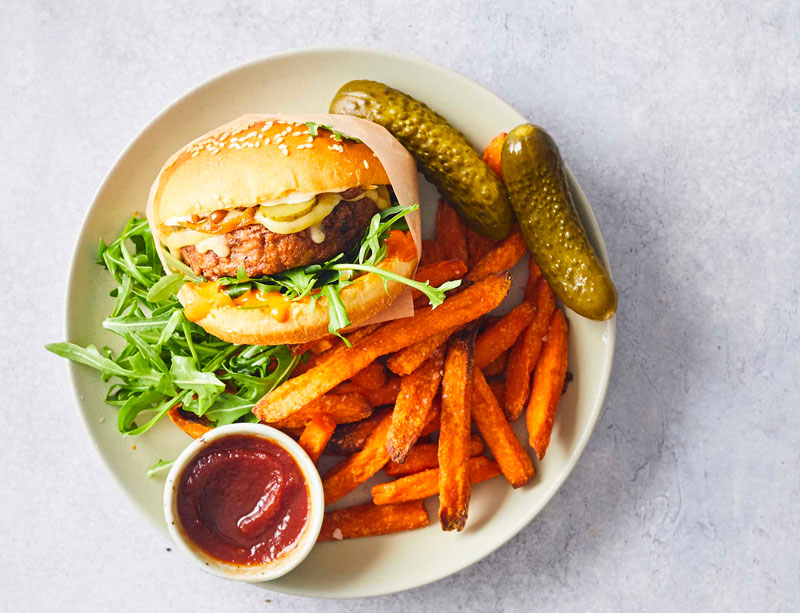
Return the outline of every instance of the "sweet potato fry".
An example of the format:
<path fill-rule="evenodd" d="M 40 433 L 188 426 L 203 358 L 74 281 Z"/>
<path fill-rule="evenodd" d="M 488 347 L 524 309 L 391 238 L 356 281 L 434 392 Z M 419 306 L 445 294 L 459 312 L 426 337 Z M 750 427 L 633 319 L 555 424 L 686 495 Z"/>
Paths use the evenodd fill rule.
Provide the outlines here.
<path fill-rule="evenodd" d="M 400 377 L 388 377 L 386 382 L 382 387 L 371 389 L 362 387 L 351 381 L 345 382 L 339 385 L 329 393 L 333 394 L 357 393 L 365 397 L 372 407 L 376 407 L 394 404 L 398 394 L 400 386 Z"/>
<path fill-rule="evenodd" d="M 511 347 L 522 332 L 534 319 L 536 312 L 536 308 L 528 302 L 522 302 L 504 317 L 482 332 L 475 342 L 475 363 L 478 368 L 484 369 Z"/>
<path fill-rule="evenodd" d="M 428 359 L 437 348 L 446 342 L 449 337 L 459 329 L 459 327 L 454 327 L 433 335 L 397 352 L 387 360 L 386 365 L 391 371 L 399 375 L 408 375 L 417 370 L 424 361 Z"/>
<path fill-rule="evenodd" d="M 545 280 L 541 278 L 537 281 L 534 299 L 536 304 L 536 315 L 533 321 L 519 337 L 511 351 L 506 376 L 505 398 L 502 404 L 507 418 L 513 421 L 519 418 L 528 400 L 531 387 L 531 377 L 542 347 L 543 338 L 547 332 L 555 306 L 555 295 Z"/>
<path fill-rule="evenodd" d="M 497 241 L 493 239 L 486 237 L 468 227 L 467 234 L 469 257 L 467 265 L 470 270 L 495 246 Z"/>
<path fill-rule="evenodd" d="M 368 503 L 348 508 L 326 512 L 317 542 L 321 542 L 380 535 L 416 529 L 429 525 L 430 521 L 422 501 L 413 501 L 400 504 L 378 506 L 372 503 Z"/>
<path fill-rule="evenodd" d="M 370 416 L 372 412 L 372 408 L 363 395 L 355 393 L 346 394 L 327 394 L 314 400 L 286 418 L 272 424 L 280 428 L 303 428 L 315 415 L 324 414 L 332 418 L 335 423 L 346 423 L 358 421 Z"/>
<path fill-rule="evenodd" d="M 383 387 L 386 383 L 386 370 L 382 363 L 376 361 L 371 364 L 361 371 L 353 376 L 351 380 L 363 389 L 377 389 Z"/>
<path fill-rule="evenodd" d="M 507 349 L 483 369 L 484 375 L 487 377 L 491 377 L 501 375 L 506 371 L 509 356 L 509 352 Z"/>
<path fill-rule="evenodd" d="M 526 417 L 530 443 L 539 459 L 543 458 L 548 447 L 557 408 L 563 389 L 568 360 L 568 324 L 561 309 L 556 309 L 552 316 L 548 333 L 534 371 L 533 382 Z"/>
<path fill-rule="evenodd" d="M 433 401 L 426 425 L 425 425 L 420 433 L 420 437 L 426 436 L 440 430 L 441 423 L 440 422 L 440 414 L 441 404 L 440 395 L 437 395 Z"/>
<path fill-rule="evenodd" d="M 529 261 L 529 275 L 526 284 L 524 299 L 532 303 L 536 303 L 536 289 L 541 276 L 541 272 L 532 255 L 531 254 Z"/>
<path fill-rule="evenodd" d="M 400 389 L 393 412 L 387 439 L 387 447 L 392 460 L 402 463 L 410 449 L 418 439 L 422 430 L 427 423 L 432 404 L 442 378 L 442 368 L 444 361 L 444 347 L 440 347 L 417 370 L 401 379 Z"/>
<path fill-rule="evenodd" d="M 523 256 L 527 249 L 518 226 L 515 226 L 511 233 L 505 239 L 501 241 L 490 251 L 471 269 L 465 278 L 468 280 L 475 280 L 480 279 L 490 274 L 511 269 Z"/>
<path fill-rule="evenodd" d="M 487 383 L 498 402 L 502 406 L 504 398 L 506 382 L 502 381 L 491 381 Z"/>
<path fill-rule="evenodd" d="M 353 454 L 362 449 L 367 439 L 381 421 L 392 409 L 385 409 L 380 411 L 376 411 L 372 416 L 358 422 L 337 425 L 335 430 L 323 453 L 329 455 L 348 456 Z"/>
<path fill-rule="evenodd" d="M 324 351 L 314 356 L 315 364 L 321 364 L 335 357 L 340 357 L 346 353 L 349 347 L 338 338 L 332 345 Z M 382 324 L 371 324 L 358 328 L 345 336 L 352 347 L 377 329 Z"/>
<path fill-rule="evenodd" d="M 486 277 L 463 290 L 449 297 L 435 309 L 429 308 L 417 311 L 413 318 L 400 319 L 387 323 L 347 351 L 345 359 L 332 359 L 298 376 L 288 380 L 258 401 L 253 411 L 258 418 L 269 423 L 286 418 L 364 368 L 380 356 L 400 350 L 435 334 L 467 323 L 494 309 L 507 295 L 510 285 L 510 274 L 498 273 Z"/>
<path fill-rule="evenodd" d="M 336 423 L 330 416 L 323 414 L 318 414 L 311 419 L 307 424 L 298 442 L 314 462 L 316 462 L 328 443 L 336 427 Z"/>
<path fill-rule="evenodd" d="M 367 399 L 373 407 L 389 405 L 395 403 L 400 387 L 400 377 L 392 377 L 387 380 L 385 385 L 379 388 L 371 389 L 365 389 L 362 393 Z"/>
<path fill-rule="evenodd" d="M 501 156 L 503 144 L 508 133 L 501 132 L 490 141 L 483 153 L 483 160 L 498 176 L 502 181 L 503 177 L 502 172 Z"/>
<path fill-rule="evenodd" d="M 391 413 L 385 416 L 377 425 L 365 442 L 361 450 L 329 471 L 323 478 L 323 485 L 326 505 L 337 501 L 366 481 L 381 469 L 390 459 L 386 444 L 388 431 L 391 421 Z"/>
<path fill-rule="evenodd" d="M 439 518 L 443 531 L 462 530 L 465 525 L 470 497 L 469 450 L 469 441 L 471 425 L 471 410 L 472 382 L 477 324 L 473 324 L 452 337 L 448 342 L 442 382 L 442 405 L 440 418 L 441 422 L 438 453 L 439 467 Z"/>
<path fill-rule="evenodd" d="M 458 259 L 465 263 L 468 259 L 467 229 L 457 212 L 448 204 L 444 198 L 439 198 L 435 231 L 435 240 L 442 246 L 443 259 Z"/>
<path fill-rule="evenodd" d="M 194 414 L 183 411 L 177 406 L 170 409 L 168 413 L 170 420 L 183 431 L 190 436 L 195 439 L 199 438 L 211 430 L 212 426 L 206 422 L 203 418 L 198 417 Z"/>
<path fill-rule="evenodd" d="M 386 465 L 385 470 L 386 474 L 390 476 L 402 476 L 417 473 L 431 468 L 435 468 L 439 466 L 438 454 L 438 443 L 417 443 L 410 451 L 402 464 L 391 461 Z M 484 446 L 482 441 L 478 435 L 471 435 L 468 448 L 470 457 L 481 455 L 484 451 Z"/>
<path fill-rule="evenodd" d="M 301 355 L 307 351 L 308 351 L 313 355 L 317 355 L 326 351 L 334 346 L 337 337 L 330 335 L 315 340 L 304 343 L 292 345 L 289 345 L 289 350 L 292 355 Z"/>
<path fill-rule="evenodd" d="M 436 240 L 422 240 L 422 252 L 419 263 L 419 267 L 424 267 L 435 263 L 443 259 L 444 259 L 442 247 Z"/>
<path fill-rule="evenodd" d="M 427 282 L 433 287 L 437 287 L 448 281 L 461 278 L 467 273 L 467 267 L 464 261 L 456 259 L 443 260 L 418 269 L 414 277 L 416 281 L 423 282 Z M 413 289 L 412 296 L 416 302 L 419 299 L 428 300 L 419 290 Z"/>
<path fill-rule="evenodd" d="M 419 500 L 438 494 L 440 468 L 434 468 L 403 477 L 394 481 L 376 485 L 372 489 L 373 502 L 377 505 L 391 504 L 415 500 Z M 470 484 L 475 484 L 499 475 L 501 471 L 497 464 L 484 456 L 478 456 L 469 459 Z"/>
<path fill-rule="evenodd" d="M 494 456 L 506 478 L 513 487 L 517 488 L 528 482 L 535 474 L 533 463 L 520 442 L 517 438 L 487 383 L 480 370 L 476 368 L 474 372 L 472 416 L 481 435 Z"/>

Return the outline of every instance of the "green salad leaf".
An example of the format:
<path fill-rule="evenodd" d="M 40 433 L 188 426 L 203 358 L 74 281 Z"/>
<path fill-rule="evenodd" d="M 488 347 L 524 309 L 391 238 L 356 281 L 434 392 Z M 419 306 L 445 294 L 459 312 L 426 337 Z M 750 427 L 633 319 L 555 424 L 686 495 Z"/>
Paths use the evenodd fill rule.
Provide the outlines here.
<path fill-rule="evenodd" d="M 320 128 L 330 131 L 332 136 L 332 139 L 340 142 L 345 139 L 358 143 L 362 142 L 360 139 L 347 135 L 339 131 L 335 130 L 332 126 L 324 124 L 320 124 L 313 122 L 305 122 L 312 137 L 315 138 L 318 136 L 318 132 Z"/>
<path fill-rule="evenodd" d="M 118 238 L 109 244 L 100 241 L 97 258 L 118 285 L 110 292 L 115 301 L 110 316 L 102 323 L 103 327 L 121 337 L 123 345 L 119 352 L 89 344 L 84 347 L 70 342 L 48 344 L 46 348 L 57 355 L 98 370 L 109 386 L 105 401 L 118 408 L 117 423 L 120 432 L 130 435 L 143 434 L 161 420 L 171 408 L 176 406 L 203 418 L 213 426 L 254 420 L 250 412 L 256 401 L 286 379 L 300 360 L 299 356 L 292 356 L 285 346 L 239 346 L 222 341 L 186 319 L 175 295 L 186 281 L 202 281 L 184 265 L 176 266 L 178 273 L 165 275 L 146 220 L 133 216 Z M 242 268 L 236 278 L 247 278 Z M 154 469 L 166 467 L 171 463 L 159 463 Z"/>
<path fill-rule="evenodd" d="M 166 461 L 159 459 L 147 472 L 146 474 L 149 479 L 164 471 L 170 468 L 174 464 L 174 460 L 170 461 Z"/>

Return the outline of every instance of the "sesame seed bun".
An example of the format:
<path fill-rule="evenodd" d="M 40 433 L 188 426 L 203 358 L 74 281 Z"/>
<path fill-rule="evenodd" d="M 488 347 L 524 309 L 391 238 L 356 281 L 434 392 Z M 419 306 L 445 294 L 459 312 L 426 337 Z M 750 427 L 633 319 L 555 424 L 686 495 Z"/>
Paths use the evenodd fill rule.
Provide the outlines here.
<path fill-rule="evenodd" d="M 307 194 L 344 191 L 349 188 L 370 185 L 388 185 L 390 181 L 380 161 L 367 145 L 347 139 L 337 140 L 333 132 L 319 128 L 317 137 L 312 137 L 306 124 L 299 122 L 256 120 L 244 117 L 188 145 L 174 156 L 172 163 L 159 174 L 153 202 L 158 224 L 176 217 L 192 215 L 205 216 L 216 210 L 247 207 L 288 196 L 294 193 Z"/>

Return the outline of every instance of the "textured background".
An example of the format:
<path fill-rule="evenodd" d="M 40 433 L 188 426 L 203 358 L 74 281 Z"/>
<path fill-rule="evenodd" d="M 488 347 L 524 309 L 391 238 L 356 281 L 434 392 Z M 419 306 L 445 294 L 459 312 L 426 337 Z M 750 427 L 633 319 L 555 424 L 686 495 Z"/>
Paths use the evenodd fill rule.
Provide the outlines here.
<path fill-rule="evenodd" d="M 798 610 L 800 604 L 800 367 L 798 299 L 800 196 L 800 7 L 796 2 L 733 3 L 672 1 L 659 9 L 619 0 L 604 2 L 259 2 L 256 7 L 232 2 L 24 2 L 5 2 L 0 37 L 3 79 L 0 102 L 4 122 L 0 175 L 5 192 L 1 233 L 4 255 L 1 340 L 4 387 L 3 436 L 0 453 L 4 475 L 0 506 L 0 599 L 9 610 L 319 610 L 363 611 L 452 610 Z M 219 580 L 194 571 L 139 517 L 106 472 L 82 427 L 71 399 L 65 364 L 41 350 L 44 343 L 62 338 L 62 299 L 74 238 L 97 185 L 125 145 L 163 107 L 196 83 L 245 61 L 288 48 L 348 44 L 406 51 L 447 65 L 485 85 L 552 132 L 593 206 L 606 239 L 620 295 L 616 361 L 603 418 L 572 476 L 536 520 L 501 550 L 456 576 L 418 590 L 379 599 L 338 603 L 290 597 Z"/>

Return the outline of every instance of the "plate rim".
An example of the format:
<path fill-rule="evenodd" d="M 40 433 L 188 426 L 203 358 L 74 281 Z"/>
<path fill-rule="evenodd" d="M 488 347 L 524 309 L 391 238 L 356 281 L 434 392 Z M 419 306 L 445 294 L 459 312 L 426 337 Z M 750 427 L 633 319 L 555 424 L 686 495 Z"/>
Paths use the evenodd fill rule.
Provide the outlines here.
<path fill-rule="evenodd" d="M 74 319 L 70 297 L 79 266 L 81 246 L 84 242 L 88 219 L 116 168 L 137 144 L 164 116 L 200 90 L 239 71 L 250 69 L 257 65 L 290 57 L 312 56 L 339 53 L 367 54 L 387 59 L 416 64 L 441 72 L 471 87 L 480 88 L 498 103 L 511 108 L 522 121 L 528 121 L 516 108 L 480 83 L 448 67 L 420 57 L 392 50 L 359 46 L 312 46 L 284 50 L 262 56 L 228 68 L 204 80 L 185 91 L 165 106 L 132 137 L 114 159 L 94 192 L 82 218 L 80 231 L 77 235 L 71 256 L 65 288 L 63 321 L 65 340 L 73 337 L 70 321 Z M 576 442 L 574 451 L 538 502 L 524 515 L 520 515 L 509 531 L 489 548 L 465 559 L 455 568 L 433 573 L 423 581 L 410 581 L 386 590 L 377 587 L 354 594 L 312 594 L 272 582 L 253 584 L 266 590 L 306 597 L 343 600 L 388 595 L 424 586 L 457 574 L 492 554 L 520 533 L 550 502 L 572 472 L 580 459 L 604 410 L 604 404 L 612 372 L 616 346 L 616 315 L 605 322 L 609 355 L 598 393 L 591 403 L 590 416 Z M 129 491 L 102 451 L 89 422 L 89 416 L 83 408 L 77 382 L 78 364 L 71 362 L 67 364 L 71 389 L 75 404 L 89 439 L 101 461 L 117 486 L 134 507 L 157 532 L 159 527 L 150 521 L 142 503 Z M 587 205 L 586 210 L 581 212 L 582 221 L 596 238 L 595 247 L 610 276 L 612 272 L 605 243 L 593 209 L 573 173 L 565 163 L 566 172 L 570 186 Z"/>

